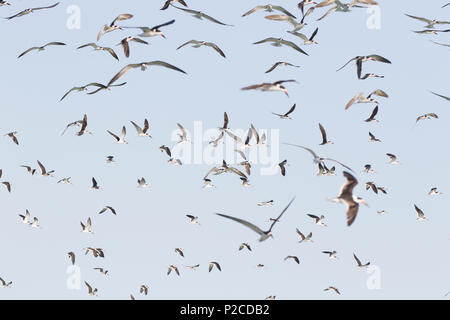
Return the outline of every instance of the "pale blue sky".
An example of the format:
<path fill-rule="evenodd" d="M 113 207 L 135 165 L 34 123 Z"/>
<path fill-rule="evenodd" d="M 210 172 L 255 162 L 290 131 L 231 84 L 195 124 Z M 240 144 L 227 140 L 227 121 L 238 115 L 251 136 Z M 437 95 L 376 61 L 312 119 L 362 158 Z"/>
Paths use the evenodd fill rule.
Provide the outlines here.
<path fill-rule="evenodd" d="M 450 8 L 440 9 L 446 1 L 432 1 L 424 7 L 423 1 L 381 1 L 381 30 L 368 30 L 366 9 L 355 9 L 348 13 L 334 13 L 321 21 L 316 21 L 326 10 L 316 10 L 307 20 L 309 25 L 302 30 L 309 36 L 318 25 L 317 46 L 303 46 L 309 57 L 288 48 L 251 44 L 267 37 L 283 37 L 299 44 L 300 40 L 286 33 L 290 24 L 265 20 L 265 11 L 242 18 L 243 13 L 264 2 L 254 0 L 233 2 L 188 0 L 189 7 L 206 13 L 235 27 L 227 27 L 196 19 L 174 8 L 160 12 L 163 1 L 61 1 L 59 7 L 0 22 L 2 29 L 1 134 L 15 130 L 19 132 L 19 148 L 6 137 L 0 138 L 2 180 L 12 181 L 12 194 L 0 189 L 2 212 L 0 216 L 0 277 L 13 281 L 13 288 L 0 288 L 0 299 L 89 299 L 84 283 L 79 291 L 66 289 L 68 252 L 75 251 L 83 279 L 99 289 L 99 299 L 128 299 L 131 292 L 139 300 L 138 286 L 148 284 L 150 299 L 261 299 L 274 294 L 279 299 L 394 299 L 441 299 L 449 290 L 449 216 L 444 207 L 450 191 L 445 166 L 450 160 L 446 139 L 450 114 L 448 102 L 430 94 L 428 89 L 450 96 L 448 85 L 448 48 L 437 46 L 427 39 L 449 43 L 448 35 L 428 36 L 410 32 L 424 28 L 424 23 L 405 17 L 404 13 L 448 21 Z M 354 193 L 363 196 L 371 207 L 362 207 L 353 226 L 346 227 L 345 206 L 324 200 L 337 195 L 344 180 L 340 167 L 334 177 L 316 177 L 317 169 L 307 152 L 281 144 L 279 160 L 288 159 L 287 175 L 261 176 L 256 164 L 250 178 L 251 188 L 242 188 L 239 179 L 228 174 L 212 178 L 218 189 L 202 189 L 202 179 L 210 165 L 171 166 L 157 148 L 163 144 L 172 146 L 171 135 L 178 121 L 191 131 L 195 121 L 202 121 L 204 129 L 221 126 L 224 110 L 229 114 L 231 127 L 246 129 L 252 122 L 258 129 L 280 129 L 280 141 L 310 146 L 322 156 L 336 157 L 356 170 L 359 184 Z M 147 38 L 151 45 L 131 44 L 131 58 L 125 58 L 116 44 L 135 30 L 118 31 L 105 35 L 99 44 L 115 48 L 120 57 L 119 63 L 106 54 L 76 47 L 95 40 L 100 27 L 121 13 L 134 13 L 134 19 L 120 23 L 127 26 L 156 25 L 176 18 L 176 23 L 163 29 L 168 39 Z M 60 97 L 71 87 L 92 82 L 106 82 L 126 64 L 162 59 L 185 70 L 188 75 L 161 68 L 131 71 L 122 78 L 128 85 L 91 96 L 75 92 L 59 103 Z M 266 228 L 269 217 L 276 217 L 293 196 L 298 197 L 274 231 L 274 238 L 259 244 L 257 235 L 245 227 L 214 215 L 218 212 L 244 218 Z M 378 53 L 392 61 L 392 65 L 368 62 L 363 69 L 385 75 L 384 79 L 357 80 L 354 64 L 336 72 L 352 56 Z M 390 94 L 389 99 L 380 98 L 379 123 L 364 123 L 374 107 L 368 104 L 357 104 L 345 112 L 344 105 L 358 92 L 368 93 L 379 88 Z M 287 84 L 289 99 L 281 93 L 246 92 L 239 89 L 247 85 L 295 78 L 299 84 Z M 381 269 L 381 290 L 369 290 L 366 285 L 369 274 L 355 266 L 353 251 L 364 262 L 369 261 Z M 216 42 L 228 56 L 225 60 L 209 48 L 175 50 L 180 44 L 192 39 Z M 73 129 L 60 136 L 66 124 L 82 118 L 87 113 L 92 135 L 76 137 Z M 36 165 L 38 158 L 49 169 L 57 170 L 55 178 L 30 177 L 20 165 Z M 0 7 L 0 16 L 6 17 L 33 5 L 49 5 L 52 1 L 17 1 L 9 7 Z M 66 29 L 67 7 L 74 4 L 81 7 L 81 30 Z M 141 123 L 148 117 L 153 140 L 137 137 L 129 120 Z M 16 59 L 25 49 L 52 41 L 66 42 L 67 47 L 54 47 Z M 42 231 L 23 226 L 18 216 L 27 210 L 39 218 Z M 105 130 L 118 133 L 123 125 L 127 125 L 129 145 L 117 145 Z M 363 188 L 367 180 L 388 188 L 388 195 L 377 195 Z M 105 249 L 106 259 L 83 255 L 86 245 Z M 314 243 L 299 244 L 295 229 L 313 233 Z M 327 228 L 316 227 L 305 214 L 326 215 Z M 334 145 L 320 146 L 319 122 L 323 124 Z M 289 61 L 301 68 L 281 67 L 269 74 L 263 73 L 276 61 Z M 430 111 L 439 114 L 439 120 L 425 120 L 414 127 L 415 118 Z M 82 234 L 79 222 L 92 218 L 94 235 Z M 270 112 L 285 113 L 296 102 L 293 120 L 280 120 Z M 278 0 L 279 4 L 298 16 L 297 1 Z M 424 223 L 417 222 L 413 204 L 417 204 L 430 220 Z M 151 185 L 151 189 L 136 190 L 136 180 L 143 175 Z M 386 152 L 397 154 L 402 166 L 388 166 Z M 118 216 L 97 214 L 105 204 L 116 208 Z M 223 271 L 207 273 L 208 261 L 219 261 Z M 179 265 L 181 276 L 165 275 L 169 264 Z M 365 163 L 371 163 L 377 173 L 370 176 L 360 173 Z M 340 261 L 328 260 L 323 250 L 337 250 Z M 101 191 L 89 190 L 92 175 L 105 189 Z M 186 214 L 198 215 L 201 226 L 188 224 Z M 433 198 L 426 194 L 435 185 L 445 194 Z M 58 179 L 71 176 L 74 185 L 56 185 Z M 103 267 L 111 271 L 108 279 L 91 268 Z M 322 290 L 330 285 L 339 287 L 341 296 Z M 240 242 L 248 242 L 254 251 L 238 251 Z M 119 163 L 112 165 L 104 163 L 107 155 L 114 155 Z M 257 202 L 274 199 L 274 206 L 258 207 Z M 368 143 L 369 130 L 383 143 Z M 297 255 L 301 262 L 283 261 L 286 255 Z M 174 253 L 174 247 L 184 248 L 185 259 Z M 194 272 L 182 266 L 200 263 L 200 268 Z M 382 217 L 375 214 L 382 208 L 390 212 Z M 267 265 L 265 269 L 255 268 L 260 263 Z"/>

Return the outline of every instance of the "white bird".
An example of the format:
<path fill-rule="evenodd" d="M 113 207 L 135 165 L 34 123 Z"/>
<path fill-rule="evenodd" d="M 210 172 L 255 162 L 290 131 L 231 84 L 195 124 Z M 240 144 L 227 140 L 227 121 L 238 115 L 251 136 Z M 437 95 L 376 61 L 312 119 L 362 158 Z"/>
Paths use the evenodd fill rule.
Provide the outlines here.
<path fill-rule="evenodd" d="M 333 251 L 322 251 L 322 253 L 327 254 L 329 259 L 335 260 L 339 259 L 337 255 L 337 253 L 334 249 Z"/>
<path fill-rule="evenodd" d="M 437 190 L 437 187 L 433 187 L 428 193 L 428 195 L 438 195 L 443 194 Z"/>
<path fill-rule="evenodd" d="M 186 218 L 187 216 L 190 220 L 189 223 L 194 224 L 200 225 L 200 223 L 198 221 L 198 216 L 188 215 L 190 214 L 186 215 Z"/>
<path fill-rule="evenodd" d="M 143 176 L 142 178 L 137 180 L 138 184 L 138 188 L 148 188 L 149 186 L 148 182 L 147 184 L 145 179 Z"/>
<path fill-rule="evenodd" d="M 27 224 L 31 224 L 30 219 L 30 212 L 28 210 L 27 208 L 26 213 L 25 215 L 20 215 L 18 216 L 22 218 L 22 223 Z"/>
<path fill-rule="evenodd" d="M 206 178 L 202 179 L 204 180 L 204 184 L 202 188 L 216 188 L 216 186 L 212 184 L 212 180 Z"/>
<path fill-rule="evenodd" d="M 144 128 L 142 128 L 134 122 L 133 121 L 129 121 L 132 123 L 136 130 L 138 134 L 138 136 L 149 137 L 151 138 L 151 135 L 148 133 L 147 132 L 149 129 L 149 123 L 147 119 L 144 119 Z"/>
<path fill-rule="evenodd" d="M 389 153 L 386 153 L 386 154 L 390 159 L 389 164 L 391 164 L 396 165 L 401 163 L 397 160 L 397 156 L 393 154 Z"/>
<path fill-rule="evenodd" d="M 30 224 L 32 228 L 34 228 L 41 229 L 41 225 L 40 227 L 38 219 L 37 217 L 34 217 L 33 220 L 32 224 L 31 222 Z"/>

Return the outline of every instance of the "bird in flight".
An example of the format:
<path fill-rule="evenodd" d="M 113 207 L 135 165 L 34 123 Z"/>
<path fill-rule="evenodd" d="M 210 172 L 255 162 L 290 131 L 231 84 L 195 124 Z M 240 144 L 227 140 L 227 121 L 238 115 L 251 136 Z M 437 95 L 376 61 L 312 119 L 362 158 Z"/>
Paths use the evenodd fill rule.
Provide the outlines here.
<path fill-rule="evenodd" d="M 269 73 L 271 72 L 280 66 L 289 66 L 297 68 L 300 68 L 300 66 L 294 65 L 290 63 L 286 62 L 276 62 L 275 64 L 268 69 L 265 73 Z"/>
<path fill-rule="evenodd" d="M 319 123 L 319 127 L 322 137 L 322 142 L 319 144 L 322 145 L 333 144 L 333 142 L 328 140 L 327 139 L 327 135 L 325 130 L 323 126 Z"/>
<path fill-rule="evenodd" d="M 338 197 L 332 200 L 332 201 L 344 203 L 346 204 L 347 210 L 346 214 L 347 216 L 347 226 L 351 226 L 357 216 L 359 207 L 359 203 L 367 205 L 365 201 L 357 196 L 353 195 L 353 190 L 358 183 L 357 179 L 352 175 L 344 170 L 343 174 L 346 179 L 346 181 L 342 187 L 340 193 Z"/>
<path fill-rule="evenodd" d="M 423 211 L 418 207 L 414 203 L 414 207 L 418 217 L 417 218 L 418 221 L 424 221 L 428 220 L 425 216 Z"/>
<path fill-rule="evenodd" d="M 215 23 L 218 24 L 225 26 L 231 26 L 233 25 L 226 24 L 206 14 L 201 11 L 199 11 L 183 8 L 172 5 L 173 7 L 188 13 L 192 14 L 193 16 L 194 17 L 200 20 L 201 20 L 205 19 Z"/>
<path fill-rule="evenodd" d="M 298 82 L 295 80 L 282 80 L 272 83 L 265 83 L 248 86 L 241 89 L 242 90 L 251 90 L 272 91 L 279 91 L 283 92 L 287 96 L 289 96 L 286 88 L 282 85 L 283 83 L 292 82 Z"/>
<path fill-rule="evenodd" d="M 219 271 L 221 271 L 221 267 L 219 263 L 212 261 L 214 262 L 210 262 L 209 265 L 209 272 L 211 272 L 215 266 Z"/>
<path fill-rule="evenodd" d="M 339 289 L 333 286 L 331 286 L 329 287 L 324 289 L 324 291 L 327 291 L 332 290 L 336 293 L 340 295 L 340 293 Z"/>
<path fill-rule="evenodd" d="M 117 55 L 113 49 L 109 47 L 104 47 L 100 46 L 95 43 L 88 43 L 78 47 L 77 49 L 80 49 L 88 47 L 92 47 L 94 50 L 95 51 L 103 51 L 107 52 L 114 58 L 118 61 L 119 61 L 119 59 Z"/>
<path fill-rule="evenodd" d="M 174 3 L 178 2 L 184 6 L 187 7 L 187 5 L 185 1 L 183 0 L 167 0 L 164 4 L 164 6 L 159 10 L 165 10 L 170 6 L 168 5 L 172 5 Z"/>
<path fill-rule="evenodd" d="M 372 55 L 364 56 L 357 56 L 351 59 L 345 64 L 340 68 L 336 71 L 339 71 L 348 65 L 351 61 L 356 61 L 358 79 L 362 80 L 367 78 L 371 76 L 377 76 L 375 75 L 370 73 L 365 75 L 366 76 L 361 77 L 362 69 L 362 63 L 368 61 L 375 61 L 384 63 L 391 64 L 391 61 L 379 55 L 373 54 Z"/>
<path fill-rule="evenodd" d="M 346 110 L 351 107 L 354 103 L 373 103 L 378 104 L 378 101 L 372 98 L 373 95 L 375 95 L 388 98 L 388 94 L 382 90 L 380 89 L 376 89 L 378 90 L 375 90 L 367 96 L 366 96 L 361 92 L 356 95 L 349 101 L 345 107 L 345 111 Z"/>
<path fill-rule="evenodd" d="M 97 296 L 98 294 L 97 295 L 98 290 L 97 288 L 93 289 L 92 289 L 91 285 L 89 285 L 85 280 L 85 285 L 86 285 L 88 290 L 88 294 L 91 296 Z"/>
<path fill-rule="evenodd" d="M 258 234 L 260 237 L 259 241 L 261 242 L 269 238 L 269 237 L 273 237 L 271 232 L 274 226 L 279 220 L 282 216 L 287 210 L 295 199 L 295 197 L 294 197 L 283 210 L 276 220 L 271 224 L 270 228 L 266 231 L 264 231 L 255 225 L 245 220 L 238 218 L 218 213 L 216 214 L 218 215 L 228 219 L 230 219 L 243 225 L 249 228 Z"/>
<path fill-rule="evenodd" d="M 121 134 L 121 137 L 119 137 L 110 131 L 108 129 L 107 131 L 116 141 L 117 144 L 128 144 L 127 140 L 126 142 L 125 140 L 126 132 L 126 128 L 127 127 L 123 126 Z"/>
<path fill-rule="evenodd" d="M 442 21 L 434 19 L 429 19 L 421 17 L 405 14 L 407 16 L 411 18 L 425 22 L 427 25 L 426 24 L 425 28 L 435 28 L 433 27 L 437 24 L 450 24 L 450 21 Z"/>
<path fill-rule="evenodd" d="M 365 263 L 367 264 L 362 264 L 361 262 L 355 254 L 353 254 L 353 256 L 356 262 L 358 267 L 361 268 L 368 267 L 370 264 L 370 262 Z"/>
<path fill-rule="evenodd" d="M 82 231 L 80 232 L 87 233 L 93 234 L 93 233 L 90 229 L 92 224 L 91 219 L 92 218 L 88 218 L 86 225 L 83 224 L 83 222 L 80 222 L 81 228 L 82 226 Z"/>
<path fill-rule="evenodd" d="M 116 20 L 117 21 L 121 21 L 128 20 L 134 17 L 132 14 L 120 14 L 113 20 L 111 24 L 106 24 L 103 26 L 101 28 L 97 36 L 97 40 L 98 42 L 103 35 L 104 34 L 109 33 L 116 30 L 122 30 L 122 27 L 115 25 Z"/>
<path fill-rule="evenodd" d="M 288 11 L 282 7 L 280 6 L 268 4 L 266 5 L 259 5 L 250 10 L 242 15 L 242 17 L 248 16 L 249 15 L 258 11 L 265 10 L 263 11 L 269 12 L 278 11 L 295 19 L 296 17 Z"/>
<path fill-rule="evenodd" d="M 306 215 L 315 220 L 314 221 L 314 222 L 316 225 L 325 227 L 328 225 L 324 224 L 323 219 L 324 221 L 325 217 L 326 216 L 322 215 L 319 217 L 315 215 L 309 214 Z"/>
<path fill-rule="evenodd" d="M 293 31 L 288 31 L 289 33 L 293 35 L 301 38 L 304 42 L 303 44 L 306 45 L 318 44 L 314 39 L 317 34 L 318 30 L 318 26 L 309 38 L 305 35 L 304 34 Z"/>
<path fill-rule="evenodd" d="M 189 40 L 178 47 L 177 50 L 189 44 L 193 44 L 192 47 L 195 48 L 199 48 L 202 46 L 211 47 L 223 57 L 226 58 L 226 57 L 224 53 L 215 43 L 204 41 L 193 40 Z"/>
<path fill-rule="evenodd" d="M 296 31 L 301 30 L 304 26 L 308 25 L 307 24 L 304 20 L 305 17 L 302 18 L 299 23 L 296 19 L 288 15 L 281 15 L 277 14 L 275 15 L 271 15 L 265 16 L 265 19 L 276 21 L 283 21 L 287 22 L 292 25 L 294 29 L 291 31 L 287 31 L 290 33 L 295 35 L 300 36 L 300 34 L 296 34 Z"/>
<path fill-rule="evenodd" d="M 121 69 L 109 82 L 107 86 L 108 87 L 109 87 L 126 73 L 131 70 L 133 69 L 140 68 L 142 72 L 143 71 L 144 71 L 150 66 L 161 66 L 167 68 L 186 74 L 186 72 L 170 64 L 163 61 L 151 61 L 149 62 L 144 62 L 136 64 L 130 64 Z"/>
<path fill-rule="evenodd" d="M 255 44 L 270 43 L 271 45 L 276 47 L 280 47 L 284 45 L 290 47 L 299 52 L 303 54 L 308 55 L 306 52 L 299 47 L 293 42 L 286 40 L 282 39 L 284 38 L 278 38 L 271 37 L 252 43 Z"/>
<path fill-rule="evenodd" d="M 152 27 L 121 27 L 124 28 L 128 28 L 139 29 L 143 32 L 140 34 L 138 34 L 138 36 L 143 37 L 151 37 L 158 36 L 158 35 L 164 38 L 165 38 L 165 36 L 163 32 L 159 29 L 162 27 L 173 24 L 175 21 L 176 20 L 172 20 L 165 23 Z"/>
<path fill-rule="evenodd" d="M 301 240 L 300 239 L 299 243 L 306 242 L 313 242 L 312 237 L 312 232 L 311 232 L 306 236 L 297 228 L 296 227 L 296 231 L 299 236 L 300 236 Z"/>
<path fill-rule="evenodd" d="M 67 44 L 60 42 L 50 42 L 42 46 L 32 47 L 26 50 L 19 55 L 18 58 L 20 58 L 26 54 L 34 50 L 43 51 L 44 51 L 47 46 L 62 46 Z"/>
<path fill-rule="evenodd" d="M 13 131 L 15 132 L 11 132 L 4 135 L 7 136 L 17 145 L 19 145 L 19 142 L 17 138 L 18 134 L 18 132 L 17 131 Z"/>
<path fill-rule="evenodd" d="M 271 113 L 280 117 L 280 119 L 293 119 L 290 116 L 290 115 L 295 109 L 296 108 L 296 104 L 294 104 L 289 110 L 289 111 L 284 114 L 273 113 L 273 112 Z"/>
<path fill-rule="evenodd" d="M 299 258 L 296 256 L 295 256 L 290 255 L 286 257 L 285 256 L 284 261 L 286 261 L 290 259 L 294 260 L 298 265 L 300 262 Z"/>
<path fill-rule="evenodd" d="M 48 9 L 56 7 L 59 3 L 60 2 L 58 2 L 54 4 L 49 6 L 43 7 L 39 7 L 26 9 L 12 16 L 10 16 L 4 19 L 8 19 L 9 20 L 14 18 L 23 16 L 33 12 L 36 11 L 44 9 Z"/>

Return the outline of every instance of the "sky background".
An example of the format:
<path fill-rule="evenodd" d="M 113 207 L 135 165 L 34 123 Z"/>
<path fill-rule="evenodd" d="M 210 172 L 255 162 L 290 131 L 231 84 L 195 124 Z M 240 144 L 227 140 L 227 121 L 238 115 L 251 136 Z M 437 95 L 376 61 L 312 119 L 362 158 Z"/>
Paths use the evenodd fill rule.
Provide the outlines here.
<path fill-rule="evenodd" d="M 186 1 L 191 9 L 200 10 L 234 27 L 198 20 L 175 8 L 160 11 L 164 1 L 62 1 L 58 7 L 10 20 L 2 20 L 1 87 L 1 134 L 18 130 L 20 146 L 15 146 L 7 136 L 0 139 L 0 167 L 3 171 L 2 181 L 12 181 L 12 194 L 0 188 L 0 277 L 13 283 L 12 288 L 0 288 L 0 299 L 90 299 L 82 282 L 80 291 L 67 289 L 68 251 L 76 253 L 82 279 L 100 290 L 97 299 L 128 299 L 131 293 L 138 299 L 263 299 L 272 294 L 279 299 L 440 299 L 450 290 L 449 215 L 445 206 L 450 190 L 446 165 L 450 160 L 447 144 L 450 116 L 449 102 L 432 95 L 429 90 L 449 96 L 448 79 L 448 48 L 435 45 L 429 39 L 449 43 L 448 35 L 429 36 L 410 32 L 422 29 L 426 24 L 406 17 L 404 13 L 449 21 L 450 7 L 440 9 L 446 1 L 386 1 L 380 0 L 381 29 L 367 29 L 367 9 L 355 9 L 348 13 L 334 13 L 320 21 L 316 21 L 327 9 L 318 9 L 305 20 L 309 23 L 302 31 L 309 36 L 318 25 L 317 46 L 303 46 L 309 57 L 290 48 L 251 44 L 268 37 L 283 37 L 300 45 L 300 40 L 288 34 L 290 24 L 266 20 L 264 11 L 245 17 L 240 16 L 263 1 Z M 173 147 L 171 136 L 180 121 L 190 132 L 199 120 L 205 129 L 221 126 L 225 110 L 230 118 L 230 127 L 246 130 L 252 122 L 258 129 L 280 129 L 280 160 L 288 159 L 287 175 L 260 175 L 258 163 L 253 166 L 249 188 L 242 187 L 236 175 L 226 174 L 212 178 L 217 189 L 202 189 L 202 178 L 212 165 L 200 164 L 173 166 L 157 148 L 163 144 Z M 353 226 L 346 227 L 345 206 L 325 200 L 336 196 L 345 180 L 339 167 L 336 176 L 316 177 L 317 168 L 308 152 L 282 144 L 286 142 L 312 147 L 319 155 L 335 158 L 354 168 L 359 183 L 354 193 L 365 198 L 371 207 L 361 207 Z M 100 27 L 122 13 L 133 13 L 135 18 L 119 23 L 124 26 L 153 26 L 176 18 L 176 23 L 163 29 L 167 38 L 146 38 L 151 45 L 131 44 L 131 57 L 125 58 L 118 44 L 123 37 L 140 33 L 131 29 L 105 34 L 98 44 L 114 48 L 120 57 L 120 63 L 104 53 L 76 47 L 95 40 Z M 187 75 L 159 67 L 131 71 L 121 79 L 129 84 L 90 96 L 74 92 L 60 103 L 59 99 L 68 89 L 91 82 L 107 83 L 125 64 L 162 59 L 186 71 Z M 294 195 L 296 200 L 274 229 L 274 238 L 260 243 L 257 234 L 236 223 L 217 216 L 216 212 L 244 218 L 266 229 L 269 217 L 276 217 Z M 350 57 L 377 53 L 391 60 L 392 64 L 365 62 L 363 71 L 385 75 L 384 79 L 357 80 L 354 64 L 336 72 Z M 358 92 L 369 93 L 377 88 L 388 92 L 389 99 L 379 98 L 379 123 L 365 123 L 374 106 L 360 103 L 344 111 L 345 104 Z M 243 86 L 296 78 L 299 84 L 287 84 L 289 99 L 280 92 L 240 91 Z M 369 290 L 366 284 L 369 274 L 356 266 L 352 254 L 379 267 L 381 289 Z M 50 5 L 52 1 L 16 1 L 10 7 L 0 7 L 0 16 L 6 17 L 32 6 Z M 81 118 L 88 114 L 89 128 L 95 134 L 77 137 L 73 128 L 61 137 L 65 125 Z M 190 39 L 213 41 L 227 54 L 225 60 L 210 48 L 175 48 Z M 68 6 L 77 4 L 81 10 L 81 29 L 72 31 L 66 27 Z M 22 165 L 37 167 L 36 159 L 55 172 L 55 178 L 28 175 Z M 52 41 L 66 42 L 66 47 L 53 47 L 16 59 L 25 49 Z M 140 123 L 148 117 L 152 139 L 138 137 L 129 121 Z M 41 231 L 22 224 L 18 216 L 28 210 L 40 220 Z M 124 124 L 128 130 L 128 145 L 116 145 L 106 130 L 118 133 Z M 363 187 L 367 180 L 387 188 L 388 195 L 377 195 Z M 105 249 L 105 259 L 83 254 L 87 245 Z M 277 61 L 289 61 L 301 68 L 280 67 L 269 74 L 263 73 Z M 293 120 L 280 120 L 270 112 L 284 113 L 296 102 Z M 334 144 L 320 147 L 319 121 Z M 278 0 L 278 4 L 298 16 L 297 1 Z M 81 233 L 80 221 L 84 222 L 91 216 L 95 235 Z M 312 231 L 314 243 L 298 243 L 297 227 L 306 234 Z M 315 225 L 307 214 L 325 215 L 326 229 Z M 438 113 L 439 118 L 414 124 L 417 116 L 430 112 Z M 430 221 L 418 223 L 413 204 L 418 204 Z M 116 208 L 118 215 L 97 215 L 106 204 Z M 390 166 L 385 153 L 395 153 L 402 165 Z M 170 264 L 178 265 L 182 276 L 165 275 Z M 322 250 L 337 250 L 340 261 L 329 260 Z M 138 177 L 145 177 L 151 189 L 136 189 Z M 220 262 L 223 271 L 207 271 L 210 260 Z M 185 214 L 198 215 L 201 226 L 189 224 Z M 378 173 L 367 175 L 360 172 L 368 162 Z M 444 194 L 434 197 L 426 195 L 431 187 L 438 187 Z M 332 284 L 341 290 L 341 296 L 322 290 Z M 301 265 L 282 260 L 288 255 L 298 255 Z M 90 191 L 92 176 L 105 189 Z M 137 293 L 141 283 L 149 286 L 148 297 Z M 240 242 L 248 242 L 254 251 L 238 251 Z M 73 186 L 56 184 L 63 177 L 72 177 Z M 107 278 L 93 269 L 104 266 L 111 273 Z M 383 142 L 369 144 L 369 130 Z M 256 203 L 273 199 L 275 205 L 260 207 Z M 185 259 L 173 252 L 176 247 L 184 248 Z M 194 272 L 183 266 L 200 263 L 200 268 Z M 107 155 L 114 155 L 118 163 L 106 164 Z M 376 216 L 377 210 L 388 210 L 386 215 Z"/>

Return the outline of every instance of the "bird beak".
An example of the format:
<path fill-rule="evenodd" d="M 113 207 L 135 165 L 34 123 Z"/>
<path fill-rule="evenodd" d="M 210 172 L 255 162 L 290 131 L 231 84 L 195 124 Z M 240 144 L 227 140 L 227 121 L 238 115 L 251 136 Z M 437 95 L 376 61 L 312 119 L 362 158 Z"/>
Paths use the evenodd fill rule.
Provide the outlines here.
<path fill-rule="evenodd" d="M 166 39 L 165 35 L 162 33 L 161 32 L 161 36 Z"/>
<path fill-rule="evenodd" d="M 287 95 L 285 96 L 289 97 L 289 95 L 286 89 L 282 91 Z"/>
<path fill-rule="evenodd" d="M 369 207 L 369 206 L 366 201 L 362 201 L 361 203 L 368 207 Z"/>

